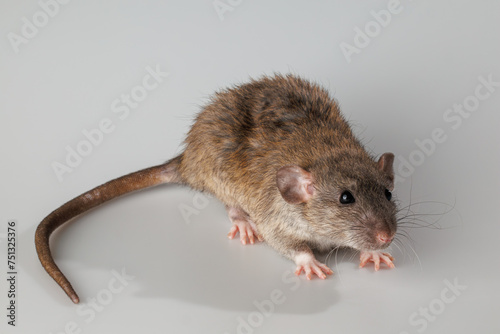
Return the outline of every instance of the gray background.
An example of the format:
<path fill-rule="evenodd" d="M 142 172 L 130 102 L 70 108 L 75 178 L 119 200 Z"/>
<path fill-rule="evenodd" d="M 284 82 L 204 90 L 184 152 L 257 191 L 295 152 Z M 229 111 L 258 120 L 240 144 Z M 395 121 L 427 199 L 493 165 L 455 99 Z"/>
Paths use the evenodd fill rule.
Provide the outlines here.
<path fill-rule="evenodd" d="M 481 100 L 473 98 L 481 77 L 500 83 L 500 3 L 496 1 L 402 1 L 383 28 L 371 14 L 386 10 L 391 1 L 221 1 L 232 8 L 219 16 L 212 0 L 191 1 L 74 1 L 51 8 L 53 18 L 39 13 L 43 10 L 37 1 L 0 2 L 0 100 L 1 190 L 0 195 L 1 277 L 6 277 L 6 221 L 16 219 L 18 226 L 18 327 L 6 325 L 7 281 L 0 278 L 1 333 L 279 333 L 327 332 L 332 333 L 499 333 L 499 310 L 499 156 L 500 86 L 492 86 L 489 96 Z M 183 139 L 195 114 L 215 90 L 272 72 L 299 74 L 328 87 L 368 149 L 377 154 L 392 150 L 397 156 L 395 168 L 403 168 L 401 161 L 413 159 L 413 172 L 397 184 L 395 192 L 401 207 L 410 206 L 427 227 L 404 229 L 412 240 L 400 236 L 403 247 L 392 246 L 396 270 L 358 269 L 358 255 L 354 252 L 339 252 L 327 261 L 336 274 L 324 281 L 294 280 L 290 272 L 295 266 L 264 244 L 245 246 L 225 238 L 230 225 L 223 206 L 216 199 L 207 199 L 186 188 L 160 187 L 123 198 L 92 212 L 62 229 L 53 242 L 56 260 L 73 283 L 84 303 L 78 309 L 42 269 L 35 254 L 33 235 L 37 224 L 51 211 L 69 199 L 112 178 L 167 160 L 180 152 Z M 85 138 L 81 131 L 94 129 L 107 117 L 115 127 L 60 183 L 51 164 L 65 161 L 68 146 L 74 149 Z M 149 66 L 170 73 L 123 121 L 110 107 L 114 100 L 140 86 Z M 342 42 L 355 46 L 356 27 L 372 29 L 369 43 L 348 58 L 341 50 Z M 10 41 L 34 15 L 41 27 L 16 48 Z M 108 286 L 113 282 L 113 269 L 134 276 L 119 293 L 111 293 Z M 428 142 L 436 128 L 447 138 L 425 155 L 415 141 Z M 446 111 L 456 105 L 479 102 L 466 118 Z M 279 295 L 279 300 L 262 313 L 256 305 Z M 104 304 L 92 316 L 91 297 Z M 188 207 L 194 212 L 187 220 L 180 212 Z M 462 287 L 454 293 L 447 285 L 455 283 Z"/>

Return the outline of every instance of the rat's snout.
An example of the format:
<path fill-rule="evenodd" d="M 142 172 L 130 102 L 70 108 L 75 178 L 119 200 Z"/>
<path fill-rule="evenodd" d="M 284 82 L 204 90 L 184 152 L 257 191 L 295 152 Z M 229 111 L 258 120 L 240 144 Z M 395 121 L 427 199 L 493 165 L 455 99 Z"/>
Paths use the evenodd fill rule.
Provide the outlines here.
<path fill-rule="evenodd" d="M 390 235 L 384 232 L 378 232 L 376 235 L 376 237 L 377 241 L 384 245 L 387 245 L 391 243 L 394 237 L 393 235 Z"/>

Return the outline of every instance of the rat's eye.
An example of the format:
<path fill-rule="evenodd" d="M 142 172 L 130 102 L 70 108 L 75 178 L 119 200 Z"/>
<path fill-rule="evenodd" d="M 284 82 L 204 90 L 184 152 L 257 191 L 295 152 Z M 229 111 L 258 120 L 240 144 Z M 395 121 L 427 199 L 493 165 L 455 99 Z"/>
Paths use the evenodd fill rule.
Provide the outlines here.
<path fill-rule="evenodd" d="M 347 191 L 344 191 L 341 195 L 339 200 L 341 204 L 350 204 L 355 202 L 355 199 L 351 192 Z"/>
<path fill-rule="evenodd" d="M 390 201 L 392 197 L 392 193 L 387 189 L 385 189 L 385 197 L 388 198 L 386 199 Z"/>

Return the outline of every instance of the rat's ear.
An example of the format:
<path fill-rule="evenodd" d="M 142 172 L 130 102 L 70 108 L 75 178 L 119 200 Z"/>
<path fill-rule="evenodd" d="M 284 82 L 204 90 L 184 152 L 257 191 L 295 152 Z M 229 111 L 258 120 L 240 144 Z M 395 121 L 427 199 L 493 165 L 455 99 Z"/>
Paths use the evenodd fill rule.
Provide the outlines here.
<path fill-rule="evenodd" d="M 282 196 L 287 203 L 292 204 L 298 204 L 308 202 L 315 192 L 312 174 L 298 166 L 292 165 L 282 167 L 278 170 L 276 176 L 277 186 Z"/>
<path fill-rule="evenodd" d="M 391 186 L 389 190 L 393 191 L 394 185 L 394 169 L 393 171 L 394 154 L 392 153 L 385 153 L 383 154 L 382 154 L 378 161 L 378 166 L 380 170 L 387 174 L 391 183 Z"/>

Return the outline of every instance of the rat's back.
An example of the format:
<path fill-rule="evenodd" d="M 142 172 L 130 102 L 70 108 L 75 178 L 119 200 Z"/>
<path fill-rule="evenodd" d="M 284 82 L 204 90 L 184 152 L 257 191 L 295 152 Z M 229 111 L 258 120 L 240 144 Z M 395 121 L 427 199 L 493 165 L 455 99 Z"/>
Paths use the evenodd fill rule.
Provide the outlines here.
<path fill-rule="evenodd" d="M 266 186 L 273 185 L 277 169 L 288 164 L 300 165 L 306 168 L 316 160 L 340 149 L 358 150 L 364 152 L 340 113 L 337 104 L 322 87 L 293 75 L 277 75 L 272 77 L 266 77 L 216 93 L 209 104 L 198 115 L 186 139 L 186 147 L 179 170 L 186 182 L 196 189 L 207 191 L 214 194 L 227 204 L 226 198 L 256 196 L 256 191 L 265 191 Z"/>

